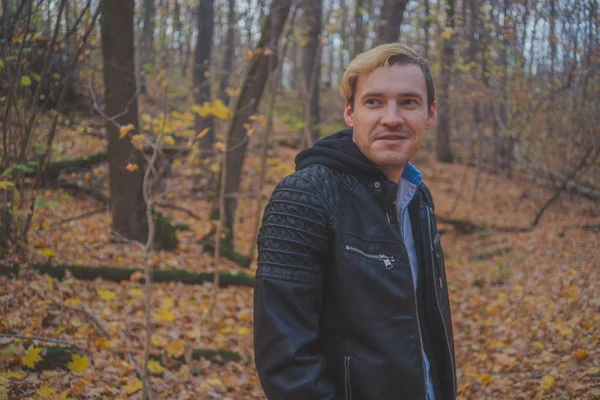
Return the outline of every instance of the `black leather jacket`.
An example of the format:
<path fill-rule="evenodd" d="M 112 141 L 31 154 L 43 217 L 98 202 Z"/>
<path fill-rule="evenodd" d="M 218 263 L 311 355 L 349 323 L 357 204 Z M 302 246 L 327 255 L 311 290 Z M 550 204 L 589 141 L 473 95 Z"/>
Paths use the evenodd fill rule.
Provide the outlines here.
<path fill-rule="evenodd" d="M 398 187 L 370 164 L 354 144 L 347 142 L 348 130 L 325 139 L 345 142 L 333 144 L 334 151 L 308 151 L 308 157 L 299 155 L 300 169 L 280 182 L 266 207 L 258 241 L 258 262 L 254 298 L 254 331 L 255 363 L 264 390 L 269 400 L 349 399 L 361 400 L 427 399 L 422 348 L 426 349 L 434 377 L 437 399 L 454 399 L 456 392 L 454 352 L 451 319 L 442 250 L 436 225 L 431 196 L 425 185 L 421 184 L 409 208 L 420 272 L 419 283 L 415 291 L 407 252 L 401 237 L 395 202 Z M 349 164 L 345 156 L 358 160 Z M 336 151 L 345 154 L 337 158 Z"/>

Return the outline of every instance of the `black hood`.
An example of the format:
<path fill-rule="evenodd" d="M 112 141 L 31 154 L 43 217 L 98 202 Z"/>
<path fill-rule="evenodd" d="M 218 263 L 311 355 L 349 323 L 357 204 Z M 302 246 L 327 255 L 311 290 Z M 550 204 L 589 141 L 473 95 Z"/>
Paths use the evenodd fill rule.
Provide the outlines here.
<path fill-rule="evenodd" d="M 312 147 L 299 152 L 295 159 L 296 170 L 300 170 L 314 164 L 324 165 L 343 172 L 355 173 L 372 174 L 379 176 L 383 175 L 383 172 L 372 164 L 359 149 L 352 139 L 352 129 L 345 129 L 336 133 L 318 140 Z"/>

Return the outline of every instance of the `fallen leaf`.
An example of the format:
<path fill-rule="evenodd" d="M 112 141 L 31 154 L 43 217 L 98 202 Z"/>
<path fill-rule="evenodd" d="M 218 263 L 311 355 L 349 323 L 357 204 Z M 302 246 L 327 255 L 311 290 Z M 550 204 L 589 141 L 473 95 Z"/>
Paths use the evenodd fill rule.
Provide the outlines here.
<path fill-rule="evenodd" d="M 72 360 L 68 365 L 69 370 L 73 372 L 84 372 L 87 370 L 89 362 L 87 355 L 81 356 L 78 354 L 73 354 L 72 356 Z"/>
<path fill-rule="evenodd" d="M 27 350 L 25 355 L 21 358 L 22 364 L 30 368 L 33 368 L 37 362 L 41 361 L 42 359 L 40 355 L 42 348 L 37 348 L 33 346 L 29 346 Z"/>
<path fill-rule="evenodd" d="M 43 385 L 36 389 L 35 393 L 43 399 L 48 399 L 57 392 L 55 389 L 48 385 Z"/>
<path fill-rule="evenodd" d="M 546 375 L 542 377 L 541 382 L 542 390 L 546 390 L 551 389 L 555 382 L 555 380 L 554 376 L 550 375 Z"/>
<path fill-rule="evenodd" d="M 156 360 L 150 359 L 152 360 L 148 360 L 147 367 L 148 370 L 151 374 L 156 375 L 160 375 L 165 372 L 165 368 Z"/>
<path fill-rule="evenodd" d="M 135 382 L 130 383 L 125 386 L 126 393 L 129 395 L 131 395 L 141 390 L 143 386 L 141 381 L 140 380 L 136 380 Z"/>
<path fill-rule="evenodd" d="M 97 292 L 101 299 L 104 300 L 111 300 L 115 298 L 116 294 L 116 293 L 110 290 L 100 289 L 96 291 Z"/>

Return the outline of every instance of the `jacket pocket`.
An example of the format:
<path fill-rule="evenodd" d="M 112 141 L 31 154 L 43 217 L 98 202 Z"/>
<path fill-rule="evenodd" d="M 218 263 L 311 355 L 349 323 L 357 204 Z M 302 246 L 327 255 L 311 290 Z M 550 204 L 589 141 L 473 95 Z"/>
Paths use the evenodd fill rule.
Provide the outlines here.
<path fill-rule="evenodd" d="M 344 380 L 345 396 L 345 400 L 352 400 L 352 395 L 351 384 L 350 373 L 351 361 L 350 356 L 345 355 L 347 356 L 344 356 Z"/>
<path fill-rule="evenodd" d="M 347 250 L 361 255 L 367 258 L 379 260 L 383 262 L 386 269 L 390 269 L 393 268 L 393 262 L 395 261 L 394 257 L 389 257 L 384 254 L 373 254 L 365 252 L 362 250 L 352 246 L 346 245 L 345 248 Z"/>

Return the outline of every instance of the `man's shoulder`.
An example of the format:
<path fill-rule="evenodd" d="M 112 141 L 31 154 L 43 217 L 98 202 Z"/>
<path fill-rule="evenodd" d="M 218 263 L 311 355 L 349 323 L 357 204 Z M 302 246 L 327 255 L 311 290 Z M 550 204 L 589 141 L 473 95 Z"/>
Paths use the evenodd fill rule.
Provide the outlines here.
<path fill-rule="evenodd" d="M 330 167 L 319 164 L 314 164 L 296 171 L 286 177 L 280 182 L 280 186 L 286 187 L 307 186 L 318 192 L 322 192 L 324 190 L 331 189 L 339 183 L 341 173 Z"/>
<path fill-rule="evenodd" d="M 318 164 L 314 164 L 296 171 L 283 179 L 276 188 L 273 194 L 275 197 L 282 196 L 293 196 L 302 203 L 319 204 L 329 210 L 333 210 L 338 202 L 341 196 L 344 179 L 342 173 L 330 167 Z M 294 196 L 299 194 L 300 197 Z M 309 196 L 302 196 L 303 194 Z"/>

